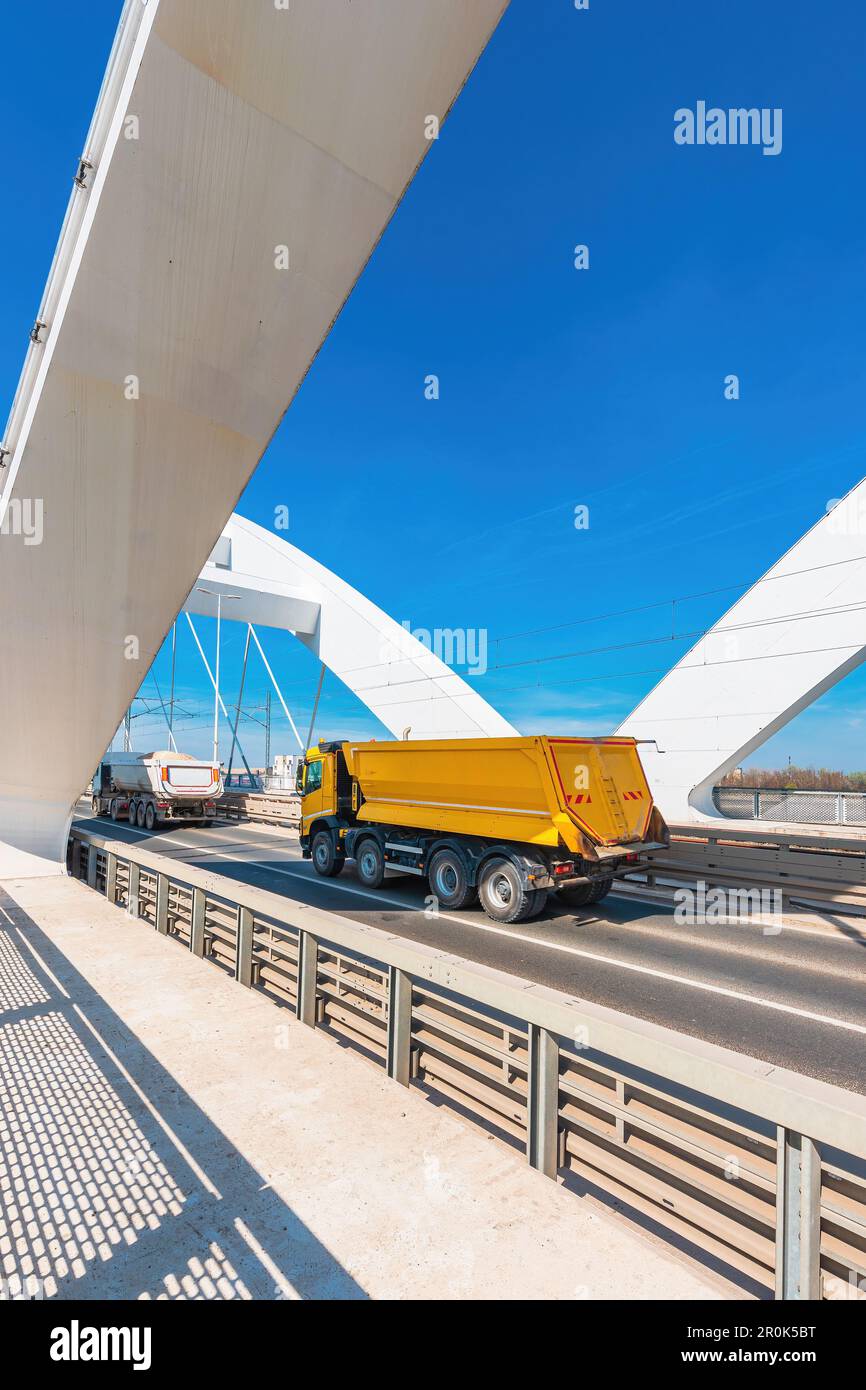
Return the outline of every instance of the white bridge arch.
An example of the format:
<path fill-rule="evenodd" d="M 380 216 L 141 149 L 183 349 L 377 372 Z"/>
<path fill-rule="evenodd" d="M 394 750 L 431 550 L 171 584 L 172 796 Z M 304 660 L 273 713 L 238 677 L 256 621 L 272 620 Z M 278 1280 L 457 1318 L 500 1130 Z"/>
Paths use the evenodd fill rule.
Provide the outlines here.
<path fill-rule="evenodd" d="M 215 617 L 218 595 L 233 602 L 222 610 L 227 619 L 288 630 L 352 691 L 395 737 L 427 738 L 508 736 L 517 730 L 428 647 L 344 580 L 281 537 L 236 514 L 230 520 L 185 605 L 186 612 Z"/>

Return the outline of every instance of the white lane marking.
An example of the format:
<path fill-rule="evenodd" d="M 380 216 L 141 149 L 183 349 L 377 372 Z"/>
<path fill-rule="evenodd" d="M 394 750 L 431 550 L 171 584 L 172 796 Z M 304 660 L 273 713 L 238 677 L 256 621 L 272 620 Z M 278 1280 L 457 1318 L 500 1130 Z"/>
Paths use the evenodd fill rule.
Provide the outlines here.
<path fill-rule="evenodd" d="M 792 923 L 784 919 L 779 932 L 779 922 L 773 917 L 752 917 L 746 921 L 726 921 L 718 924 L 742 927 L 761 927 L 762 933 L 779 938 L 787 932 L 793 932 L 822 938 L 830 944 L 847 945 L 862 945 L 866 937 L 866 919 L 861 916 L 848 921 L 864 921 L 864 929 L 857 928 L 859 935 L 855 937 L 840 935 L 838 931 L 830 925 L 809 927 Z M 630 892 L 622 892 L 612 889 L 609 895 L 623 903 L 634 902 L 655 906 L 661 909 L 672 908 L 673 904 L 662 899 Z M 763 933 L 763 926 L 773 927 L 772 933 Z"/>
<path fill-rule="evenodd" d="M 866 932 L 854 937 L 841 935 L 831 927 L 806 927 L 783 921 L 780 932 L 779 924 L 775 918 L 752 918 L 747 921 L 722 921 L 718 925 L 759 930 L 764 937 L 771 935 L 775 939 L 781 939 L 787 931 L 817 937 L 829 944 L 843 946 L 860 946 L 866 938 Z M 241 848 L 257 849 L 280 848 L 286 853 L 288 843 L 284 837 L 265 835 L 263 839 L 231 839 L 212 837 L 205 831 L 209 843 L 194 847 L 207 848 L 214 838 L 218 844 L 229 845 L 234 844 Z M 659 916 L 670 915 L 674 905 L 661 899 L 630 892 L 618 893 L 614 888 L 609 895 L 624 904 L 637 902 L 657 908 Z M 347 885 L 339 885 L 342 891 L 353 891 L 381 902 L 381 895 Z M 628 924 L 631 929 L 643 931 L 653 930 L 638 920 Z M 477 925 L 449 914 L 450 920 L 463 921 L 468 925 Z M 316 879 L 307 880 L 305 875 L 289 875 L 316 884 Z M 407 910 L 421 911 L 411 903 L 404 903 Z M 540 944 L 550 948 L 552 944 L 533 937 Z M 766 926 L 773 927 L 771 934 L 764 931 Z M 134 834 L 145 835 L 144 831 L 132 830 Z M 561 946 L 560 950 L 571 951 L 571 947 Z M 125 830 L 129 828 L 126 822 L 121 822 Z M 600 923 L 604 924 L 606 919 L 596 918 Z M 177 842 L 174 837 L 166 843 Z M 478 923 L 479 928 L 485 924 Z"/>
<path fill-rule="evenodd" d="M 820 938 L 829 944 L 844 946 L 860 946 L 866 938 L 866 928 L 855 937 L 841 935 L 831 926 L 804 926 L 784 921 L 779 932 L 779 922 L 774 918 L 752 918 L 747 921 L 728 921 L 718 925 L 760 929 L 763 936 L 771 934 L 763 932 L 765 926 L 773 927 L 772 936 L 780 939 L 787 931 Z M 673 904 L 660 898 L 629 891 L 620 893 L 614 888 L 609 895 L 624 904 L 636 902 L 657 908 L 661 917 L 672 911 Z M 240 847 L 259 848 L 282 847 L 285 852 L 288 842 L 285 838 L 266 834 L 263 840 L 220 838 L 216 841 L 221 844 L 236 844 Z M 643 930 L 643 924 L 639 922 L 629 924 Z M 133 829 L 132 833 L 142 835 L 146 832 Z M 121 822 L 124 829 L 131 829 L 126 822 Z M 405 905 L 412 910 L 418 910 L 410 904 Z M 357 889 L 359 893 L 366 890 Z"/>
<path fill-rule="evenodd" d="M 514 941 L 519 941 L 548 950 L 563 953 L 700 991 L 755 1005 L 773 1011 L 795 1016 L 866 1036 L 866 1025 L 861 1025 L 707 982 L 694 980 L 671 973 L 606 956 L 580 948 L 546 941 L 540 938 L 498 927 L 492 923 L 472 920 L 448 913 L 444 920 L 448 923 L 455 922 Z M 263 871 L 301 880 L 309 884 L 330 888 L 395 906 L 405 911 L 423 913 L 424 909 L 374 891 L 339 883 L 332 879 L 319 883 L 315 878 L 271 864 Z M 201 845 L 193 845 L 172 839 L 174 843 L 184 848 L 203 849 Z M 234 856 L 211 850 L 213 857 L 237 860 Z M 136 829 L 135 834 L 148 838 L 154 836 Z"/>
<path fill-rule="evenodd" d="M 776 918 L 753 917 L 746 921 L 727 921 L 718 925 L 760 930 L 762 936 L 771 935 L 780 938 L 787 932 L 817 937 L 829 944 L 844 946 L 860 946 L 866 939 L 866 920 L 864 930 L 855 937 L 842 935 L 830 925 L 824 926 L 804 926 L 785 920 L 781 925 L 781 932 Z M 221 844 L 236 844 L 241 847 L 266 849 L 273 846 L 287 851 L 287 837 L 268 835 L 263 826 L 258 828 L 258 833 L 264 835 L 263 839 L 242 839 L 220 838 L 216 841 Z M 674 905 L 660 898 L 629 891 L 620 893 L 614 888 L 609 895 L 624 904 L 636 902 L 657 908 L 660 916 L 669 915 Z M 629 925 L 643 930 L 643 924 L 639 922 Z M 765 933 L 764 927 L 772 927 L 772 933 Z M 410 904 L 405 904 L 410 910 L 418 910 Z M 121 822 L 125 829 L 129 828 L 126 822 Z M 137 834 L 145 833 L 135 830 Z"/>

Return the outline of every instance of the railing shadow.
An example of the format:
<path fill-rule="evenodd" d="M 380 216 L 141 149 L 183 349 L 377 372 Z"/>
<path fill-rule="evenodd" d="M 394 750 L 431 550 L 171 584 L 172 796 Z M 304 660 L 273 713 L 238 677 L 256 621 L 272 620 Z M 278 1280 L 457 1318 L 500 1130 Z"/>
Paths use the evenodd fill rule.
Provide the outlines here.
<path fill-rule="evenodd" d="M 365 1299 L 366 1292 L 236 1148 L 30 917 L 0 887 L 0 1300 L 23 1288 L 47 1298 L 115 1299 Z"/>

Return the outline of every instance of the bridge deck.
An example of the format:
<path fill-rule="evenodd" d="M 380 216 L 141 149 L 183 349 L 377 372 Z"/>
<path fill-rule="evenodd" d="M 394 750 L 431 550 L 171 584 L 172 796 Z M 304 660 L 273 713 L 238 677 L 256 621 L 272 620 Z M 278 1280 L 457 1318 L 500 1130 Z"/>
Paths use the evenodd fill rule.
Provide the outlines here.
<path fill-rule="evenodd" d="M 128 919 L 82 885 L 60 877 L 4 883 L 0 891 L 0 1075 L 9 1094 L 0 1098 L 0 1187 L 10 1196 L 0 1217 L 0 1253 L 4 1275 L 39 1276 L 47 1298 L 523 1298 L 712 1298 L 737 1296 L 739 1291 L 627 1223 L 533 1172 L 521 1157 L 416 1095 L 396 1087 L 369 1064 L 274 1010 L 273 1006 Z"/>

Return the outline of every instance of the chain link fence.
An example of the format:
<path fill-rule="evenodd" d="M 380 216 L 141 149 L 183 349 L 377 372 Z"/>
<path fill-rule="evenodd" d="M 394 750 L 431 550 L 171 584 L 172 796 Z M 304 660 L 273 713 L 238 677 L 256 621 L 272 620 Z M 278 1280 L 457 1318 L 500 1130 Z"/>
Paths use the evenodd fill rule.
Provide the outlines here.
<path fill-rule="evenodd" d="M 715 787 L 713 793 L 715 804 L 721 814 L 730 818 L 763 820 L 773 822 L 830 825 L 836 824 L 866 826 L 866 793 L 730 787 Z"/>

